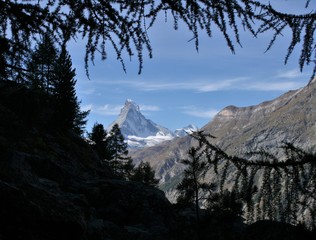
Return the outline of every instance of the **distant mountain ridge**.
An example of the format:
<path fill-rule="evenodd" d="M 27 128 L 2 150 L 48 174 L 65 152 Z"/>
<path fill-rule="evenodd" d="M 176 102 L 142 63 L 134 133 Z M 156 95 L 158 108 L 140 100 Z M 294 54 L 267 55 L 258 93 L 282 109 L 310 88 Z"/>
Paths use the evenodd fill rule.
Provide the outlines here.
<path fill-rule="evenodd" d="M 276 151 L 283 141 L 293 142 L 297 146 L 307 150 L 311 149 L 316 151 L 316 79 L 303 88 L 296 90 L 290 91 L 273 100 L 264 102 L 255 106 L 243 107 L 229 106 L 220 111 L 213 119 L 201 129 L 215 136 L 213 143 L 217 145 L 230 154 L 240 155 L 250 150 L 257 150 L 263 147 L 269 149 Z M 161 188 L 169 195 L 169 200 L 174 200 L 174 187 L 180 181 L 183 170 L 183 166 L 180 162 L 180 158 L 185 158 L 189 147 L 194 144 L 192 139 L 188 136 L 175 139 L 169 142 L 160 144 L 152 147 L 135 151 L 132 156 L 136 161 L 148 161 L 155 170 L 157 175 L 161 180 Z"/>
<path fill-rule="evenodd" d="M 157 124 L 152 121 L 148 119 L 141 113 L 140 108 L 133 100 L 127 99 L 125 102 L 124 107 L 122 108 L 118 117 L 108 128 L 109 131 L 114 124 L 118 124 L 120 128 L 122 133 L 126 140 L 130 148 L 139 148 L 153 146 L 165 141 L 171 140 L 176 137 L 183 136 L 188 132 L 197 129 L 196 127 L 191 124 L 186 127 L 181 129 L 177 129 L 176 132 L 173 132 L 167 128 Z"/>

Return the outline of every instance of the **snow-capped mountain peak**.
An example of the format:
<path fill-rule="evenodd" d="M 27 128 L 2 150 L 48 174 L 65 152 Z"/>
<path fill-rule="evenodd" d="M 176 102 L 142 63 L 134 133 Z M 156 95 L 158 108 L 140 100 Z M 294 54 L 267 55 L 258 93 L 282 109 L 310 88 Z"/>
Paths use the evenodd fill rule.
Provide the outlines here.
<path fill-rule="evenodd" d="M 159 125 L 148 119 L 141 113 L 140 108 L 132 99 L 126 99 L 124 106 L 121 110 L 119 115 L 115 121 L 108 127 L 108 131 L 112 128 L 114 124 L 118 124 L 124 137 L 130 148 L 138 148 L 150 146 L 153 146 L 162 142 L 173 139 L 175 137 L 179 137 L 186 136 L 199 128 L 191 124 L 183 128 L 179 128 L 174 132 L 164 127 Z"/>
<path fill-rule="evenodd" d="M 175 134 L 177 137 L 181 137 L 191 134 L 193 132 L 198 130 L 198 129 L 195 125 L 191 124 L 188 125 L 188 126 L 181 128 L 175 130 Z"/>
<path fill-rule="evenodd" d="M 152 140 L 157 136 L 157 141 L 162 140 L 159 142 L 166 140 L 171 140 L 174 136 L 173 132 L 166 128 L 159 125 L 148 119 L 142 114 L 138 105 L 133 101 L 134 100 L 129 99 L 125 101 L 125 104 L 120 113 L 118 117 L 107 129 L 111 129 L 116 122 L 120 127 L 121 131 L 128 143 L 132 147 L 142 147 L 148 145 L 146 140 L 150 139 L 150 145 L 152 145 L 152 142 L 157 142 Z"/>

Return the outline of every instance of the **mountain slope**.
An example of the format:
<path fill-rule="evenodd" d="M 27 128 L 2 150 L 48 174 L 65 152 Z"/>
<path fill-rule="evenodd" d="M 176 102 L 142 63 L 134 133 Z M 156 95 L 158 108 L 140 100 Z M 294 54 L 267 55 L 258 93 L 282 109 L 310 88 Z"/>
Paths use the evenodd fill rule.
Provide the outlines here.
<path fill-rule="evenodd" d="M 307 86 L 298 90 L 290 91 L 271 101 L 264 102 L 255 106 L 245 107 L 228 106 L 218 113 L 211 122 L 202 128 L 206 133 L 209 133 L 216 137 L 213 142 L 219 146 L 230 154 L 241 154 L 249 150 L 254 150 L 262 147 L 275 149 L 285 141 L 293 142 L 297 146 L 307 149 L 315 149 L 316 143 L 316 79 Z M 163 143 L 154 147 L 133 152 L 132 156 L 134 160 L 143 161 L 147 161 L 151 163 L 156 172 L 157 176 L 161 178 L 161 188 L 167 192 L 170 200 L 174 200 L 174 187 L 181 179 L 180 175 L 184 167 L 179 163 L 181 158 L 185 156 L 187 151 L 192 144 L 192 139 L 188 136 L 173 140 L 167 143 Z"/>

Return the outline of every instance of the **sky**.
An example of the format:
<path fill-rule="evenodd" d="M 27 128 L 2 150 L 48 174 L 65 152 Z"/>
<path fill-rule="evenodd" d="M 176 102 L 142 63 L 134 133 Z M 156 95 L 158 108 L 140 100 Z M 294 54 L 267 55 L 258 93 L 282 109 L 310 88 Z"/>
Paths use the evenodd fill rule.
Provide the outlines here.
<path fill-rule="evenodd" d="M 267 33 L 258 38 L 253 38 L 248 32 L 241 32 L 242 47 L 235 45 L 236 53 L 232 54 L 220 32 L 214 29 L 214 35 L 211 39 L 201 32 L 199 52 L 195 49 L 194 41 L 189 41 L 193 36 L 182 24 L 177 31 L 173 29 L 173 23 L 171 17 L 166 23 L 162 15 L 148 32 L 153 49 L 153 58 L 149 59 L 145 50 L 144 55 L 144 67 L 140 76 L 138 72 L 138 62 L 136 57 L 131 60 L 127 57 L 125 61 L 127 72 L 124 72 L 120 63 L 116 58 L 115 53 L 109 48 L 107 60 L 101 61 L 101 56 L 96 56 L 95 65 L 90 64 L 90 81 L 86 76 L 84 66 L 84 43 L 78 40 L 69 44 L 69 49 L 77 75 L 77 95 L 83 110 L 90 110 L 86 129 L 89 133 L 94 123 L 101 123 L 106 127 L 116 119 L 127 98 L 131 99 L 140 106 L 141 111 L 145 117 L 158 124 L 173 130 L 192 124 L 200 128 L 209 122 L 220 110 L 229 105 L 240 107 L 255 105 L 267 100 L 271 100 L 290 90 L 301 88 L 307 84 L 312 73 L 312 67 L 306 67 L 302 73 L 299 71 L 298 58 L 300 49 L 295 50 L 287 65 L 284 65 L 284 60 L 291 36 L 290 32 L 286 32 L 283 37 L 278 39 L 272 49 L 265 54 L 265 51 L 272 37 L 271 33 Z M 271 4 L 280 10 L 294 13 L 310 11 L 316 8 L 316 0 L 311 0 L 308 10 L 304 9 L 305 1 L 299 0 L 271 0 Z"/>

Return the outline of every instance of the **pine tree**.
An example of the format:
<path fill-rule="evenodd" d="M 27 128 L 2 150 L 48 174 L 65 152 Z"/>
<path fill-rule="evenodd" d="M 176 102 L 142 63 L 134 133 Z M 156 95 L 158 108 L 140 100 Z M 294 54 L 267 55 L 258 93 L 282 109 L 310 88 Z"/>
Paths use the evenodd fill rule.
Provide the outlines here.
<path fill-rule="evenodd" d="M 119 127 L 118 124 L 114 124 L 111 130 L 110 131 L 106 141 L 107 150 L 106 159 L 109 163 L 109 164 L 117 175 L 123 177 L 127 178 L 129 174 L 130 176 L 130 172 L 133 168 L 132 162 L 131 158 L 127 156 L 128 154 L 127 144 L 125 141 L 124 136 L 123 136 Z"/>
<path fill-rule="evenodd" d="M 62 49 L 58 58 L 54 65 L 52 86 L 54 86 L 53 90 L 53 94 L 56 100 L 56 107 L 55 105 L 56 113 L 56 121 L 59 127 L 63 130 L 72 130 L 80 135 L 83 133 L 83 128 L 86 123 L 85 119 L 89 112 L 80 110 L 80 103 L 77 98 L 75 88 L 76 80 L 74 79 L 76 75 L 75 70 L 72 66 L 72 62 L 70 56 L 64 47 Z"/>
<path fill-rule="evenodd" d="M 200 216 L 199 212 L 200 210 L 201 192 L 208 190 L 209 186 L 205 183 L 203 181 L 207 169 L 206 168 L 207 164 L 203 156 L 204 153 L 199 146 L 197 147 L 191 147 L 188 152 L 189 158 L 181 161 L 186 167 L 184 171 L 184 176 L 177 188 L 180 194 L 177 200 L 180 203 L 194 203 L 195 207 L 197 222 L 201 221 L 200 220 Z"/>
<path fill-rule="evenodd" d="M 148 162 L 141 162 L 134 170 L 134 172 L 130 180 L 131 180 L 144 183 L 145 184 L 151 186 L 157 186 L 159 182 L 159 180 L 155 178 L 155 171 L 153 170 Z"/>
<path fill-rule="evenodd" d="M 101 159 L 105 159 L 107 152 L 107 143 L 106 139 L 107 135 L 107 131 L 105 130 L 103 125 L 99 123 L 95 123 L 92 129 L 92 131 L 89 135 L 90 140 L 92 141 L 92 145 L 95 150 L 98 154 Z"/>
<path fill-rule="evenodd" d="M 39 43 L 30 55 L 30 58 L 27 63 L 28 76 L 29 86 L 34 89 L 40 89 L 48 93 L 53 93 L 54 66 L 55 68 L 58 52 L 54 44 L 53 39 L 51 35 L 47 33 L 43 37 Z"/>

